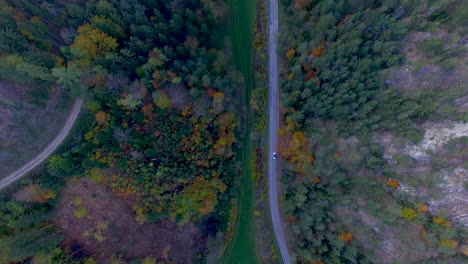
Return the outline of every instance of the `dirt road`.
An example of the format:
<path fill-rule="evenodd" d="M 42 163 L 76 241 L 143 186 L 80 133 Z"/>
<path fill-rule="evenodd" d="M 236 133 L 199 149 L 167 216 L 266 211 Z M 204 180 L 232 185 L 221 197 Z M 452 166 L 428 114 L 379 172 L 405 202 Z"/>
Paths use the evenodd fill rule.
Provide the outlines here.
<path fill-rule="evenodd" d="M 39 165 L 51 155 L 63 141 L 69 133 L 79 114 L 83 101 L 82 99 L 77 99 L 75 102 L 73 107 L 65 124 L 62 129 L 54 140 L 40 153 L 34 158 L 26 164 L 21 167 L 9 175 L 0 180 L 0 190 L 1 190 L 7 187 L 17 180 L 25 176 L 29 172 Z"/>
<path fill-rule="evenodd" d="M 273 152 L 277 152 L 279 121 L 279 96 L 278 73 L 277 39 L 278 31 L 278 0 L 269 0 L 269 20 L 268 41 L 269 63 L 269 143 L 268 141 L 269 149 L 268 173 L 269 187 L 269 201 L 271 217 L 275 235 L 282 258 L 284 264 L 289 264 L 291 263 L 285 236 L 283 231 L 279 209 L 279 203 L 278 194 L 279 190 L 278 186 L 279 182 L 278 169 L 278 160 L 273 158 Z"/>

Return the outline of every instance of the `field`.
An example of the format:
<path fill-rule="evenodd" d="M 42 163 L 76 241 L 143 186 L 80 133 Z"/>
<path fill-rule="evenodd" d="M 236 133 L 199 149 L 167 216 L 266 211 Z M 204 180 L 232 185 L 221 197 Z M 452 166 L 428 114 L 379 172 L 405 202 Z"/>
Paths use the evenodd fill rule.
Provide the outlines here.
<path fill-rule="evenodd" d="M 250 142 L 251 124 L 252 116 L 249 103 L 251 90 L 253 89 L 254 85 L 252 66 L 253 62 L 252 53 L 252 44 L 253 28 L 255 9 L 255 1 L 243 0 L 229 0 L 230 8 L 230 16 L 229 31 L 233 45 L 234 55 L 238 69 L 242 72 L 245 80 L 246 86 L 245 96 L 243 101 L 246 108 L 243 124 L 242 162 L 243 166 L 241 176 L 239 206 L 239 214 L 233 239 L 227 249 L 223 259 L 223 263 L 258 263 L 255 249 L 253 221 L 254 217 L 253 212 L 253 202 L 254 198 L 253 185 L 250 168 L 251 150 Z"/>

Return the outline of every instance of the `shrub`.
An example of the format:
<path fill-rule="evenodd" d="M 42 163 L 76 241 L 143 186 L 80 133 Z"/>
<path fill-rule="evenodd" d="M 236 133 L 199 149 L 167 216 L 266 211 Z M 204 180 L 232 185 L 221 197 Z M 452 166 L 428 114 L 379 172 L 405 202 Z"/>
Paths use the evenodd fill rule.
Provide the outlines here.
<path fill-rule="evenodd" d="M 142 264 L 156 264 L 156 262 L 154 258 L 149 257 L 145 257 L 142 261 Z"/>
<path fill-rule="evenodd" d="M 410 208 L 406 208 L 406 207 L 402 209 L 401 216 L 407 220 L 410 221 L 410 220 L 414 220 L 416 218 L 417 214 L 415 210 Z"/>
<path fill-rule="evenodd" d="M 461 252 L 466 256 L 468 256 L 468 245 L 462 245 L 461 248 Z"/>
<path fill-rule="evenodd" d="M 86 264 L 97 264 L 97 263 L 93 258 L 89 258 L 83 263 Z"/>
<path fill-rule="evenodd" d="M 458 246 L 458 242 L 452 239 L 441 239 L 439 243 L 441 245 L 448 248 L 453 249 L 457 247 Z"/>
<path fill-rule="evenodd" d="M 394 179 L 390 179 L 387 183 L 387 185 L 388 185 L 394 189 L 398 188 L 400 185 L 398 181 Z"/>
<path fill-rule="evenodd" d="M 88 173 L 89 176 L 91 180 L 97 183 L 104 183 L 106 179 L 105 175 L 102 174 L 100 169 L 98 168 L 91 168 Z"/>
<path fill-rule="evenodd" d="M 345 242 L 345 244 L 347 244 L 353 239 L 353 235 L 350 233 L 342 233 L 340 234 L 339 235 L 339 239 Z"/>
<path fill-rule="evenodd" d="M 434 57 L 443 53 L 445 45 L 443 39 L 442 39 L 438 37 L 434 37 L 422 41 L 419 45 L 420 48 L 431 57 Z"/>
<path fill-rule="evenodd" d="M 451 225 L 450 221 L 444 218 L 440 217 L 434 217 L 433 219 L 433 223 L 442 225 L 448 227 L 452 226 Z"/>
<path fill-rule="evenodd" d="M 86 216 L 87 214 L 87 210 L 83 207 L 78 208 L 75 212 L 75 216 L 78 218 L 82 218 Z"/>
<path fill-rule="evenodd" d="M 294 56 L 295 56 L 296 52 L 294 49 L 291 49 L 287 51 L 286 56 L 290 61 Z"/>
<path fill-rule="evenodd" d="M 425 204 L 421 202 L 419 203 L 418 204 L 417 212 L 424 213 L 428 211 L 428 208 L 426 204 L 425 206 Z"/>

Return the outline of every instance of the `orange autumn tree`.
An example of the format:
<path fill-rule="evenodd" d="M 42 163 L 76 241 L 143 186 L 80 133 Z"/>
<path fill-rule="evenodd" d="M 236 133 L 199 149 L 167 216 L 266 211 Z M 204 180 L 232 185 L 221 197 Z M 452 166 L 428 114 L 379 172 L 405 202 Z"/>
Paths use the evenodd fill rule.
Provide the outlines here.
<path fill-rule="evenodd" d="M 298 126 L 293 123 L 290 123 L 284 128 L 280 130 L 280 153 L 284 158 L 292 163 L 295 167 L 295 171 L 299 172 L 303 172 L 305 166 L 313 164 L 313 156 L 310 150 L 309 143 L 305 135 L 302 131 L 297 131 L 293 132 L 294 128 Z"/>
<path fill-rule="evenodd" d="M 15 198 L 21 201 L 30 202 L 43 203 L 50 199 L 54 199 L 56 197 L 56 193 L 54 191 L 43 188 L 41 185 L 37 184 L 29 184 L 29 185 L 25 187 L 21 190 L 15 194 Z"/>
<path fill-rule="evenodd" d="M 425 213 L 428 212 L 428 206 L 421 202 L 419 202 L 418 205 L 417 212 L 421 213 Z"/>
<path fill-rule="evenodd" d="M 316 184 L 320 183 L 320 178 L 316 176 L 313 176 L 312 181 L 315 185 Z"/>
<path fill-rule="evenodd" d="M 100 124 L 104 124 L 108 121 L 108 117 L 109 118 L 107 113 L 103 111 L 98 111 L 97 113 L 96 111 L 95 117 L 96 121 Z"/>
<path fill-rule="evenodd" d="M 218 131 L 218 139 L 214 145 L 214 150 L 216 154 L 221 155 L 228 157 L 232 156 L 233 154 L 231 147 L 235 140 L 234 133 L 235 123 L 234 116 L 231 112 L 226 112 L 221 115 L 217 120 L 219 126 Z"/>
<path fill-rule="evenodd" d="M 339 239 L 343 241 L 344 241 L 345 244 L 349 244 L 349 242 L 353 239 L 353 235 L 350 233 L 343 232 L 345 233 L 340 233 L 339 235 Z"/>
<path fill-rule="evenodd" d="M 327 40 L 325 39 L 323 39 L 320 45 L 312 49 L 312 54 L 316 57 L 320 57 L 323 53 L 327 43 Z"/>
<path fill-rule="evenodd" d="M 306 73 L 306 81 L 308 81 L 316 77 L 317 75 L 315 71 L 313 70 L 309 71 Z"/>
<path fill-rule="evenodd" d="M 394 189 L 397 189 L 400 185 L 400 184 L 397 180 L 393 179 L 391 179 L 387 181 L 387 185 Z"/>

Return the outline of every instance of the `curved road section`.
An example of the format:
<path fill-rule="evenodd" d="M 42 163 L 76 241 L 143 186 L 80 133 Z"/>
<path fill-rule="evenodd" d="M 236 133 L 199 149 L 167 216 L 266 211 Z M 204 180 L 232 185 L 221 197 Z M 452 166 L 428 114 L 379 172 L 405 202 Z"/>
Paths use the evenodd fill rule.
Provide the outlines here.
<path fill-rule="evenodd" d="M 34 158 L 26 164 L 4 178 L 0 180 L 0 190 L 1 190 L 7 187 L 17 180 L 25 176 L 29 172 L 39 165 L 51 155 L 63 141 L 69 133 L 80 112 L 83 101 L 82 99 L 77 99 L 74 104 L 71 112 L 64 126 L 60 132 L 54 140 L 40 153 Z"/>
<path fill-rule="evenodd" d="M 269 0 L 269 18 L 268 41 L 269 63 L 269 148 L 268 178 L 269 182 L 269 201 L 271 217 L 275 235 L 282 258 L 284 264 L 289 264 L 291 263 L 287 245 L 281 222 L 281 216 L 279 210 L 279 203 L 278 194 L 279 190 L 278 186 L 279 182 L 278 169 L 278 160 L 273 159 L 273 153 L 277 152 L 279 121 L 279 96 L 278 73 L 278 57 L 276 52 L 277 48 L 278 22 L 278 0 Z"/>

